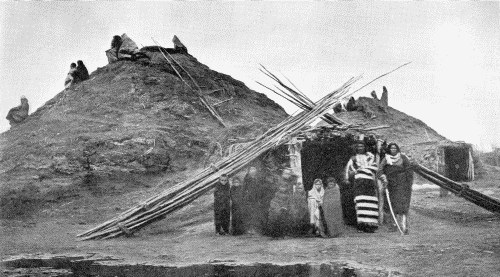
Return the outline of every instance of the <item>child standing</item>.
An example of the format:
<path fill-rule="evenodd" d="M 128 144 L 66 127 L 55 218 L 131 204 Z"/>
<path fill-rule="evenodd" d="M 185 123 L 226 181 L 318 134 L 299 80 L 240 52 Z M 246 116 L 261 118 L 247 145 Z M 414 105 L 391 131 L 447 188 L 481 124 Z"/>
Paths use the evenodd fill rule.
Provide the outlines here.
<path fill-rule="evenodd" d="M 225 235 L 229 233 L 230 213 L 230 186 L 228 180 L 228 175 L 224 174 L 220 176 L 218 183 L 216 183 L 214 193 L 214 218 L 215 228 L 216 234 L 221 235 Z"/>
<path fill-rule="evenodd" d="M 323 183 L 321 179 L 315 179 L 313 185 L 312 189 L 308 193 L 308 205 L 310 217 L 310 229 L 309 233 L 318 235 L 324 237 L 326 237 L 325 231 L 322 223 L 321 216 L 321 205 L 323 204 L 323 200 L 324 192 Z"/>

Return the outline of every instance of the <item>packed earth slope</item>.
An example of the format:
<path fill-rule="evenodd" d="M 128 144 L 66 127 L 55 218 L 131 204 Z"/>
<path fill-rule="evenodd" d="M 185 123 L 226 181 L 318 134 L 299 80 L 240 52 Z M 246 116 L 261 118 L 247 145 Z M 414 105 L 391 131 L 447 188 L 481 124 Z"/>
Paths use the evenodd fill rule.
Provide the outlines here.
<path fill-rule="evenodd" d="M 99 68 L 90 75 L 90 79 L 61 92 L 32 114 L 23 124 L 15 126 L 0 135 L 0 193 L 2 205 L 2 217 L 8 217 L 28 213 L 41 203 L 62 201 L 67 198 L 77 197 L 89 189 L 98 190 L 103 193 L 148 187 L 160 180 L 170 181 L 169 176 L 202 168 L 221 156 L 222 151 L 230 138 L 253 138 L 288 116 L 281 107 L 263 94 L 250 90 L 243 83 L 224 74 L 213 71 L 189 54 L 176 53 L 171 55 L 192 75 L 208 99 L 229 126 L 225 128 L 212 116 L 196 95 L 177 75 L 161 54 L 148 47 L 151 60 L 143 59 L 136 62 L 120 61 Z M 193 83 L 183 74 L 193 88 Z"/>
<path fill-rule="evenodd" d="M 446 140 L 446 138 L 438 133 L 422 121 L 389 106 L 384 111 L 380 109 L 380 101 L 372 98 L 365 97 L 361 97 L 356 100 L 357 104 L 364 107 L 365 111 L 360 111 L 342 112 L 335 115 L 351 124 L 361 124 L 364 128 L 368 128 L 382 126 L 390 126 L 387 128 L 383 128 L 370 131 L 380 138 L 386 139 L 390 142 L 397 142 L 402 148 L 410 145 L 432 141 L 437 141 Z M 370 111 L 369 115 L 366 110 Z"/>
<path fill-rule="evenodd" d="M 103 241 L 77 241 L 76 235 L 93 227 L 177 183 L 190 177 L 197 170 L 220 158 L 230 142 L 254 137 L 287 116 L 282 108 L 263 95 L 250 90 L 242 83 L 226 75 L 212 71 L 188 54 L 173 54 L 207 92 L 207 99 L 214 104 L 233 98 L 215 107 L 231 128 L 223 128 L 201 104 L 197 96 L 184 85 L 159 53 L 150 51 L 151 61 L 119 61 L 94 71 L 88 80 L 60 93 L 31 115 L 26 122 L 0 135 L 0 175 L 2 214 L 0 229 L 0 259 L 5 260 L 27 255 L 33 258 L 75 256 L 106 260 L 112 258 L 111 265 L 126 265 L 143 263 L 170 266 L 197 264 L 304 263 L 345 262 L 357 268 L 385 269 L 391 276 L 497 276 L 500 269 L 500 217 L 454 195 L 440 199 L 437 187 L 423 186 L 414 191 L 410 211 L 410 235 L 402 236 L 382 226 L 375 234 L 359 233 L 353 228 L 345 227 L 340 237 L 327 239 L 286 237 L 277 239 L 251 234 L 240 236 L 214 236 L 212 196 L 208 193 L 176 213 L 143 229 L 132 236 Z M 359 111 L 336 114 L 349 123 L 363 123 L 365 128 L 386 125 L 391 127 L 372 131 L 378 136 L 400 143 L 405 151 L 416 149 L 415 156 L 426 156 L 427 142 L 446 140 L 421 121 L 389 107 L 387 114 L 377 110 L 378 104 L 370 98 L 362 98 L 374 111 L 375 118 L 366 118 L 366 113 Z M 500 198 L 500 168 L 488 166 L 485 177 L 469 183 L 473 188 L 493 197 Z"/>
<path fill-rule="evenodd" d="M 441 135 L 422 121 L 396 109 L 389 106 L 382 110 L 380 100 L 366 97 L 361 97 L 356 100 L 356 105 L 363 107 L 362 111 L 337 112 L 336 116 L 345 121 L 351 124 L 359 124 L 363 128 L 367 129 L 384 126 L 387 128 L 379 128 L 369 131 L 368 134 L 373 134 L 379 139 L 386 140 L 387 143 L 394 142 L 398 144 L 403 152 L 414 161 L 423 165 L 437 172 L 437 147 L 444 143 L 450 142 L 447 138 Z M 389 92 L 393 94 L 398 92 Z"/>

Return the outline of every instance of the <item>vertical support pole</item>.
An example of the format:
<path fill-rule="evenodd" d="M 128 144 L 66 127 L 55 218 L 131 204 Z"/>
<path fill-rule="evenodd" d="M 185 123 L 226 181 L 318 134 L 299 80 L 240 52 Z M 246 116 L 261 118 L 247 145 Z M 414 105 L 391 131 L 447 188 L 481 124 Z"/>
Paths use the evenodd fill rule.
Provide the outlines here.
<path fill-rule="evenodd" d="M 382 225 L 384 220 L 384 202 L 385 202 L 383 186 L 382 182 L 380 180 L 376 179 L 375 181 L 377 186 L 378 197 L 379 203 L 379 217 L 378 222 L 379 220 L 379 225 Z M 377 151 L 376 158 L 377 168 L 380 164 L 381 160 L 380 154 L 381 156 L 382 145 L 383 141 L 381 140 L 377 140 Z"/>
<path fill-rule="evenodd" d="M 472 154 L 472 150 L 470 148 L 468 152 L 469 154 L 469 159 L 468 176 L 468 181 L 473 181 L 474 179 L 474 162 Z"/>
<path fill-rule="evenodd" d="M 437 156 L 437 172 L 442 175 L 445 176 L 447 176 L 446 164 L 446 156 L 444 148 L 442 147 L 437 146 L 436 152 L 438 153 Z M 441 188 L 440 189 L 440 197 L 446 197 L 449 193 L 449 191 L 445 189 Z"/>
<path fill-rule="evenodd" d="M 288 144 L 289 158 L 290 167 L 292 170 L 293 174 L 297 176 L 297 180 L 293 190 L 295 194 L 295 192 L 298 185 L 302 185 L 303 186 L 302 174 L 301 159 L 301 153 L 300 153 L 302 146 L 302 142 L 298 141 L 296 137 L 293 137 Z"/>

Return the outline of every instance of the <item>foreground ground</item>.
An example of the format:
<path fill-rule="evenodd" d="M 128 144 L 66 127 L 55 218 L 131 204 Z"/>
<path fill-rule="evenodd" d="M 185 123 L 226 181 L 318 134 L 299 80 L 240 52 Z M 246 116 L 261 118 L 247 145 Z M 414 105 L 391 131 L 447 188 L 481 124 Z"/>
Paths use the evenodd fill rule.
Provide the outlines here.
<path fill-rule="evenodd" d="M 133 204 L 162 189 L 161 186 L 119 195 L 101 195 L 90 191 L 88 196 L 46 207 L 28 217 L 2 220 L 1 233 L 1 260 L 21 254 L 76 255 L 97 255 L 118 258 L 120 263 L 141 263 L 183 266 L 218 261 L 237 263 L 251 263 L 255 262 L 278 263 L 330 262 L 335 261 L 345 262 L 360 267 L 365 266 L 399 272 L 406 276 L 497 276 L 500 271 L 500 217 L 452 195 L 445 198 L 439 198 L 439 190 L 434 187 L 426 187 L 415 190 L 411 210 L 411 230 L 409 236 L 402 236 L 383 227 L 375 234 L 357 233 L 354 229 L 346 228 L 341 237 L 328 239 L 310 238 L 295 238 L 273 239 L 254 235 L 234 236 L 214 236 L 211 219 L 210 196 L 203 197 L 186 209 L 137 233 L 134 237 L 102 241 L 77 241 L 75 235 L 113 216 Z M 500 172 L 495 168 L 485 178 L 470 184 L 473 188 L 500 199 Z"/>

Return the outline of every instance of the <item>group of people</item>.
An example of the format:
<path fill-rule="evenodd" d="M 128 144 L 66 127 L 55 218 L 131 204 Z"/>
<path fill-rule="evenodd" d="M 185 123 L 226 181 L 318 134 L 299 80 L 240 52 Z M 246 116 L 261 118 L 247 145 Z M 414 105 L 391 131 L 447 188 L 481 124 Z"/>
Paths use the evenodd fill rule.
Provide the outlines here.
<path fill-rule="evenodd" d="M 361 141 L 355 144 L 356 154 L 350 158 L 345 168 L 344 180 L 337 185 L 337 180 L 333 177 L 326 178 L 325 183 L 319 178 L 315 179 L 312 187 L 299 201 L 307 205 L 308 220 L 309 226 L 308 234 L 324 237 L 329 237 L 338 232 L 338 224 L 332 224 L 333 213 L 342 214 L 334 220 L 342 221 L 346 224 L 356 226 L 360 232 L 375 232 L 379 225 L 380 213 L 389 214 L 391 210 L 398 222 L 391 221 L 390 230 L 398 226 L 404 234 L 408 234 L 408 213 L 412 191 L 413 175 L 408 157 L 401 153 L 399 146 L 394 143 L 388 145 L 384 154 L 378 156 L 366 151 L 365 143 Z M 255 167 L 250 167 L 243 181 L 234 176 L 230 185 L 228 175 L 221 175 L 215 186 L 214 198 L 215 232 L 220 235 L 231 234 L 238 235 L 246 233 L 256 226 L 266 226 L 269 214 L 269 209 L 273 207 L 273 203 L 282 199 L 277 195 L 281 193 L 290 194 L 287 187 L 293 182 L 269 186 L 263 185 L 263 180 L 257 177 L 257 171 Z M 325 197 L 325 191 L 331 191 L 327 195 L 336 189 L 341 189 L 339 198 Z M 286 204 L 278 203 L 277 207 L 286 210 L 290 208 Z M 288 173 L 286 169 L 283 175 L 286 181 Z M 290 223 L 282 222 L 278 220 L 278 224 L 286 225 Z M 382 201 L 389 195 L 391 201 Z"/>
<path fill-rule="evenodd" d="M 84 81 L 89 79 L 89 73 L 86 67 L 82 61 L 78 60 L 76 64 L 71 62 L 70 69 L 65 80 L 65 88 L 68 88 L 74 84 Z"/>
<path fill-rule="evenodd" d="M 380 213 L 388 214 L 393 214 L 397 221 L 392 223 L 391 229 L 398 227 L 407 235 L 409 231 L 408 227 L 408 214 L 412 190 L 413 180 L 413 173 L 409 159 L 406 155 L 402 154 L 399 147 L 396 143 L 390 143 L 386 149 L 386 153 L 377 159 L 376 155 L 366 151 L 365 143 L 360 141 L 356 145 L 356 154 L 349 159 L 345 171 L 345 179 L 343 184 L 340 188 L 341 192 L 342 210 L 344 222 L 349 225 L 355 225 L 360 232 L 373 232 L 378 229 L 380 216 Z M 382 217 L 385 219 L 392 218 L 392 215 Z"/>
<path fill-rule="evenodd" d="M 272 197 L 265 197 L 273 194 L 266 191 L 266 187 L 262 185 L 263 181 L 257 173 L 257 168 L 253 166 L 248 169 L 243 181 L 237 177 L 233 177 L 230 185 L 228 176 L 224 174 L 220 176 L 218 181 L 215 186 L 214 195 L 214 218 L 216 234 L 223 235 L 230 234 L 230 228 L 233 235 L 238 235 L 248 232 L 252 232 L 262 231 L 261 227 L 265 226 L 267 219 L 267 213 L 268 209 L 263 207 L 268 207 Z"/>

